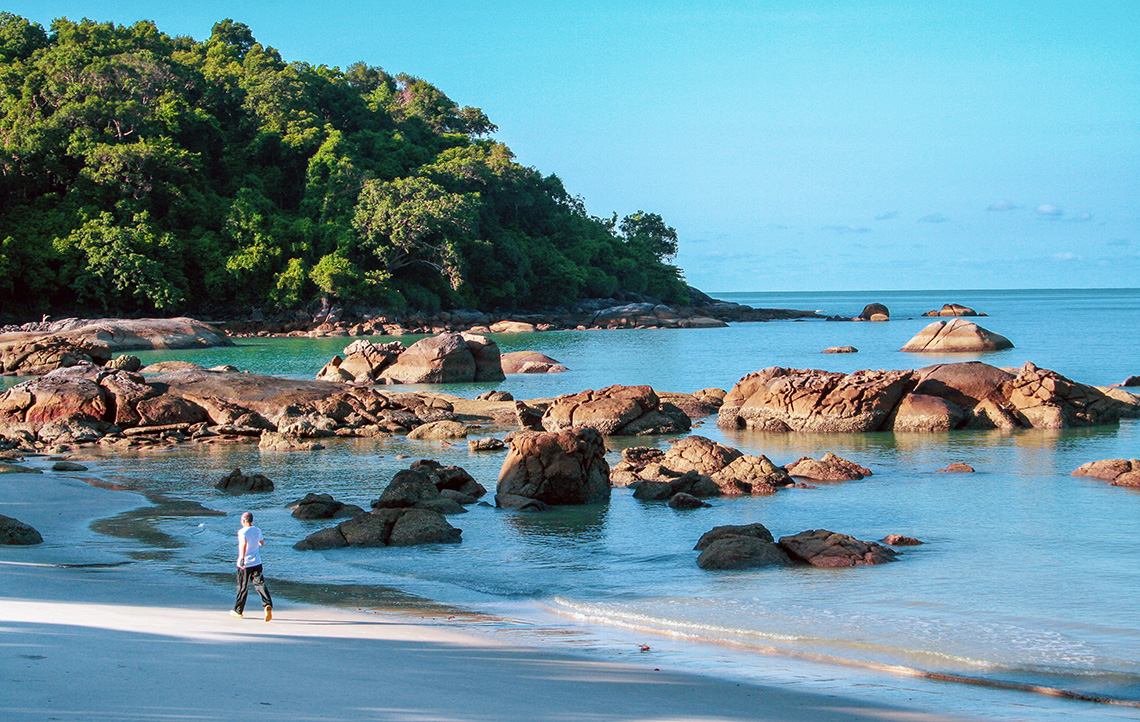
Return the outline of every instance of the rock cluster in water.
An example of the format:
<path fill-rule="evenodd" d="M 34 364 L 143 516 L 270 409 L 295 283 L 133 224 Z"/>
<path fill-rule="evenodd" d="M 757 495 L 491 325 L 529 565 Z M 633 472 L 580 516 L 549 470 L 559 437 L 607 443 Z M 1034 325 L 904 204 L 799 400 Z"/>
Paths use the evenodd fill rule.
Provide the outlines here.
<path fill-rule="evenodd" d="M 423 339 L 406 348 L 397 341 L 379 345 L 367 340 L 355 341 L 344 349 L 344 359 L 337 355 L 317 373 L 317 380 L 366 385 L 477 382 L 503 381 L 504 377 L 498 344 L 482 335 L 445 333 Z"/>
<path fill-rule="evenodd" d="M 965 362 L 904 371 L 864 370 L 847 374 L 813 370 L 772 367 L 743 377 L 729 393 L 719 411 L 718 424 L 721 428 L 781 432 L 845 433 L 878 431 L 929 432 L 966 428 L 1062 428 L 1119 422 L 1119 418 L 1140 416 L 1140 401 L 1126 392 L 1084 385 L 1028 363 L 1015 373 L 978 362 Z"/>
<path fill-rule="evenodd" d="M 692 425 L 688 414 L 676 405 L 662 400 L 651 387 L 614 385 L 600 390 L 589 390 L 574 394 L 557 397 L 544 412 L 540 423 L 546 431 L 558 431 L 575 427 L 593 428 L 603 435 L 655 435 L 687 432 Z"/>
<path fill-rule="evenodd" d="M 678 494 L 686 494 L 698 498 L 750 495 L 771 495 L 782 489 L 799 485 L 793 477 L 825 481 L 842 481 L 860 479 L 871 474 L 871 470 L 828 452 L 820 461 L 805 457 L 785 467 L 777 465 L 763 455 L 751 455 L 701 436 L 689 436 L 676 442 L 666 451 L 649 447 L 629 447 L 622 451 L 622 461 L 613 468 L 610 477 L 612 486 L 633 488 L 635 498 L 647 501 L 670 500 Z"/>
<path fill-rule="evenodd" d="M 1105 459 L 1086 463 L 1071 473 L 1075 476 L 1086 476 L 1108 481 L 1115 486 L 1131 487 L 1140 488 L 1140 459 Z"/>
<path fill-rule="evenodd" d="M 825 530 L 810 530 L 775 540 L 769 530 L 761 524 L 716 527 L 703 535 L 694 548 L 701 553 L 696 562 L 703 569 L 746 569 L 803 564 L 825 568 L 863 566 L 894 561 L 898 553 L 877 543 L 861 541 L 850 536 Z"/>

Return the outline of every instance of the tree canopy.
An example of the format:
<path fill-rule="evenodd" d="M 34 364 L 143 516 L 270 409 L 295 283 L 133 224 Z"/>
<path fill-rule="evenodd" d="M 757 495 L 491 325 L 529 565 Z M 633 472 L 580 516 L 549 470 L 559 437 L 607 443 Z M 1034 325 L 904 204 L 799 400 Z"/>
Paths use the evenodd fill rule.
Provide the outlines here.
<path fill-rule="evenodd" d="M 460 106 L 426 80 L 357 62 L 346 70 L 283 60 L 275 49 L 258 44 L 249 26 L 228 19 L 216 24 L 208 41 L 164 35 L 151 21 L 129 25 L 58 19 L 48 29 L 5 11 L 0 19 L 0 303 L 6 310 L 41 311 L 79 307 L 126 313 L 300 307 L 323 295 L 398 309 L 540 307 L 628 291 L 672 301 L 685 299 L 681 270 L 669 263 L 677 252 L 677 234 L 657 214 L 638 211 L 621 220 L 593 217 L 558 178 L 519 164 L 510 149 L 490 137 L 497 129 L 479 108 Z"/>

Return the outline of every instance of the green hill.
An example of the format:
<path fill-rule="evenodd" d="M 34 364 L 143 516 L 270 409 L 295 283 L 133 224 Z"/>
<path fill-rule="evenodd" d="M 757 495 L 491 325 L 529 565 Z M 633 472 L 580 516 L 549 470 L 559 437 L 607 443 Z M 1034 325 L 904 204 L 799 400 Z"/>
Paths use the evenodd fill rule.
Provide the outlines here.
<path fill-rule="evenodd" d="M 11 313 L 78 308 L 126 313 L 301 307 L 322 295 L 397 309 L 541 307 L 628 290 L 670 301 L 685 300 L 681 270 L 668 263 L 677 251 L 677 235 L 657 214 L 638 212 L 620 220 L 592 217 L 558 178 L 517 163 L 510 149 L 488 137 L 497 129 L 479 108 L 460 107 L 427 81 L 360 63 L 343 70 L 283 60 L 275 49 L 258 44 L 247 26 L 225 19 L 205 42 L 165 35 L 150 21 L 129 26 L 57 19 L 49 30 L 5 11 L 0 18 L 0 306 Z"/>

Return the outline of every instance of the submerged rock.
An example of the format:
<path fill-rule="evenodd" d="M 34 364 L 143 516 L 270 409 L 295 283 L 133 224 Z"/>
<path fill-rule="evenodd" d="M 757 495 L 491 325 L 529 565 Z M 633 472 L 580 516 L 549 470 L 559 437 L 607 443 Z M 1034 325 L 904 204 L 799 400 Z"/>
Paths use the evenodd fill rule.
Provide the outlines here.
<path fill-rule="evenodd" d="M 792 558 L 817 567 L 827 568 L 861 566 L 884 563 L 894 561 L 898 553 L 877 543 L 861 541 L 850 536 L 825 530 L 812 530 L 780 538 L 778 544 Z"/>
<path fill-rule="evenodd" d="M 44 542 L 41 534 L 33 527 L 16 519 L 2 515 L 0 515 L 0 545 L 36 545 Z"/>
<path fill-rule="evenodd" d="M 366 547 L 409 546 L 424 544 L 461 542 L 461 530 L 451 526 L 442 515 L 437 512 L 418 508 L 382 508 L 354 517 L 337 525 L 314 533 L 294 545 L 294 549 L 303 551 L 314 550 L 327 550 L 349 546 Z"/>

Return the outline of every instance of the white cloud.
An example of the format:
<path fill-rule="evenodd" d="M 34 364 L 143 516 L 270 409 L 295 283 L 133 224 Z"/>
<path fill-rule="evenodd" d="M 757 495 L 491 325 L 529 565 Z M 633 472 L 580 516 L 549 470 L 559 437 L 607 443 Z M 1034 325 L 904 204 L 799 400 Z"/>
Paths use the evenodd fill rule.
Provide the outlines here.
<path fill-rule="evenodd" d="M 823 227 L 823 230 L 829 230 L 839 234 L 862 233 L 866 233 L 871 231 L 870 228 L 862 226 L 840 225 L 829 225 Z"/>
<path fill-rule="evenodd" d="M 1086 222 L 1091 221 L 1093 217 L 1091 213 L 1085 212 L 1080 213 L 1065 219 L 1071 222 Z"/>
<path fill-rule="evenodd" d="M 1063 215 L 1063 211 L 1057 206 L 1050 204 L 1040 204 L 1035 210 L 1036 214 L 1043 217 L 1058 218 Z"/>
<path fill-rule="evenodd" d="M 1056 261 L 1071 261 L 1080 259 L 1079 255 L 1070 251 L 1053 253 L 1050 257 Z"/>

